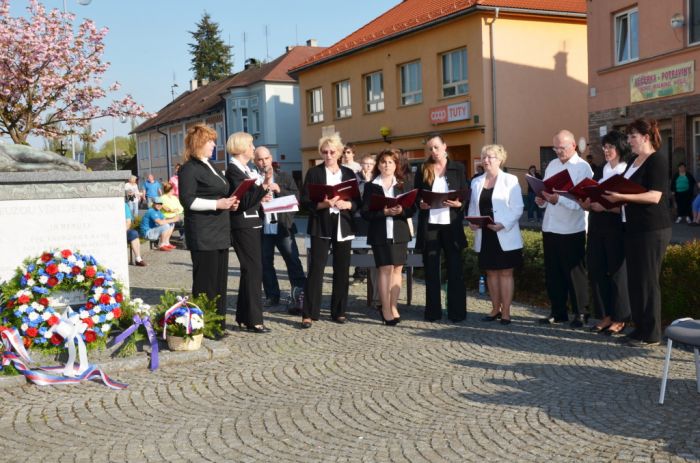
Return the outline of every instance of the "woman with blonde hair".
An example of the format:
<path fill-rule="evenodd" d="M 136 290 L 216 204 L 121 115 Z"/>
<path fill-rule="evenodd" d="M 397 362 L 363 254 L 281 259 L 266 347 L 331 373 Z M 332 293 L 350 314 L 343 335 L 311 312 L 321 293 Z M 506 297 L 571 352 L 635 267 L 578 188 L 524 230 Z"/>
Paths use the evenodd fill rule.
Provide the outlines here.
<path fill-rule="evenodd" d="M 333 185 L 356 178 L 355 173 L 349 168 L 342 166 L 338 162 L 344 147 L 339 135 L 335 134 L 331 136 L 324 136 L 319 140 L 318 149 L 323 162 L 307 171 L 302 192 L 301 202 L 309 212 L 307 231 L 311 242 L 309 253 L 309 264 L 302 315 L 302 328 L 311 328 L 313 320 L 319 320 L 324 270 L 329 252 L 332 248 L 333 258 L 333 280 L 331 302 L 331 319 L 338 323 L 345 323 L 349 284 L 349 273 L 351 244 L 355 231 L 354 214 L 360 205 L 360 199 L 343 200 L 338 197 L 326 198 L 318 202 L 310 198 L 308 185 L 313 184 Z"/>
<path fill-rule="evenodd" d="M 229 248 L 231 244 L 229 210 L 237 210 L 238 200 L 229 197 L 229 185 L 225 178 L 209 163 L 209 157 L 216 144 L 216 131 L 202 124 L 198 124 L 188 129 L 185 141 L 184 163 L 179 173 L 179 194 L 184 210 L 185 240 L 191 255 L 193 280 L 192 295 L 206 294 L 212 300 L 217 298 L 217 312 L 225 318 L 226 310 Z M 222 323 L 225 329 L 225 319 Z"/>
<path fill-rule="evenodd" d="M 240 327 L 245 326 L 247 330 L 257 333 L 265 333 L 270 331 L 263 323 L 262 282 L 262 219 L 259 208 L 268 191 L 261 185 L 263 179 L 248 166 L 254 155 L 253 136 L 244 132 L 238 132 L 231 135 L 226 144 L 226 149 L 232 156 L 225 175 L 230 185 L 230 195 L 245 180 L 253 178 L 257 180 L 256 185 L 250 188 L 242 197 L 238 209 L 230 213 L 231 229 L 231 241 L 239 261 L 240 269 L 239 291 L 237 300 L 236 321 Z"/>
<path fill-rule="evenodd" d="M 502 145 L 485 145 L 481 151 L 481 162 L 484 169 L 484 174 L 473 179 L 471 185 L 472 192 L 468 212 L 468 216 L 489 216 L 495 222 L 482 228 L 476 224 L 469 224 L 475 234 L 474 249 L 479 255 L 479 267 L 486 272 L 489 292 L 492 304 L 492 312 L 481 320 L 492 321 L 499 319 L 501 324 L 508 325 L 511 321 L 510 311 L 514 290 L 513 269 L 522 265 L 522 252 L 523 242 L 519 227 L 519 221 L 524 208 L 521 190 L 517 177 L 502 170 L 508 155 Z"/>
<path fill-rule="evenodd" d="M 419 209 L 416 248 L 422 250 L 426 277 L 426 307 L 424 317 L 428 321 L 436 321 L 441 319 L 441 250 L 445 256 L 447 267 L 447 314 L 450 321 L 459 322 L 466 318 L 466 289 L 463 276 L 462 251 L 468 245 L 463 226 L 464 204 L 460 199 L 444 201 L 441 207 L 431 209 L 431 205 L 421 200 L 420 193 L 417 202 Z M 428 156 L 421 169 L 415 176 L 414 185 L 416 189 L 442 193 L 461 190 L 467 186 L 464 167 L 461 163 L 448 159 L 447 146 L 440 134 L 430 134 L 426 141 L 426 149 Z"/>

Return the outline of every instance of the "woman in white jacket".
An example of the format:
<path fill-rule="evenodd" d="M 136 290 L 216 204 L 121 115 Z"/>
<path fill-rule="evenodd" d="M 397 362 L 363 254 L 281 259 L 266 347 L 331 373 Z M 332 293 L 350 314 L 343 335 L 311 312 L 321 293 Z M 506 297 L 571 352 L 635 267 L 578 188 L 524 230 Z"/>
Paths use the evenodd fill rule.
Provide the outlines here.
<path fill-rule="evenodd" d="M 479 267 L 486 272 L 489 292 L 492 303 L 492 311 L 482 321 L 493 321 L 500 318 L 500 323 L 506 325 L 511 322 L 510 311 L 514 290 L 513 269 L 522 265 L 522 252 L 523 242 L 519 226 L 519 220 L 524 208 L 521 190 L 517 177 L 501 170 L 508 155 L 502 145 L 485 145 L 481 151 L 481 159 L 485 174 L 475 177 L 471 184 L 472 193 L 468 212 L 468 216 L 490 216 L 494 223 L 487 225 L 482 229 L 478 225 L 470 224 L 470 228 L 475 232 L 474 250 L 479 253 Z"/>

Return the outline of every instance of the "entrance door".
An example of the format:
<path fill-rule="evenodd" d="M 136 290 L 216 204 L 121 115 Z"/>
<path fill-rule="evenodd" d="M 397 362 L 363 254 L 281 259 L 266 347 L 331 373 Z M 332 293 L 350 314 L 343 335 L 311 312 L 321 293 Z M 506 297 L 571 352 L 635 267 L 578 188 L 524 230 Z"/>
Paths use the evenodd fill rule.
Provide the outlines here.
<path fill-rule="evenodd" d="M 448 146 L 447 150 L 449 154 L 450 159 L 457 161 L 463 164 L 465 168 L 466 179 L 470 179 L 473 173 L 471 166 L 471 152 L 470 145 L 457 145 L 455 146 Z"/>

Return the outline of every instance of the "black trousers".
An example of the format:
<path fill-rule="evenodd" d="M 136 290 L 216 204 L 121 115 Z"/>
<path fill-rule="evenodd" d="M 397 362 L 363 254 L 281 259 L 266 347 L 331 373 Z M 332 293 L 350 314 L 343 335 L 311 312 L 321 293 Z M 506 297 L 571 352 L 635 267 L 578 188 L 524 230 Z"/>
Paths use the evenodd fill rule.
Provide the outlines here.
<path fill-rule="evenodd" d="M 320 312 L 324 271 L 329 251 L 333 252 L 333 275 L 331 305 L 330 310 L 332 319 L 345 315 L 347 306 L 349 283 L 349 274 L 351 247 L 352 240 L 339 242 L 334 239 L 324 239 L 312 236 L 310 238 L 309 263 L 302 316 L 316 320 L 320 318 Z"/>
<path fill-rule="evenodd" d="M 634 336 L 648 342 L 656 342 L 661 340 L 661 306 L 660 275 L 662 261 L 671 237 L 671 227 L 658 230 L 625 234 L 625 253 L 628 270 L 628 285 L 632 319 L 635 326 Z"/>
<path fill-rule="evenodd" d="M 193 268 L 193 278 L 192 291 L 193 297 L 204 293 L 209 299 L 213 299 L 218 296 L 217 304 L 217 313 L 226 317 L 227 297 L 228 265 L 229 255 L 229 249 L 222 249 L 220 250 L 199 251 L 193 250 L 190 251 Z M 221 323 L 225 329 L 225 318 Z"/>
<path fill-rule="evenodd" d="M 693 191 L 692 185 L 690 190 L 683 192 L 675 192 L 674 195 L 676 201 L 677 211 L 677 217 L 692 217 L 692 212 L 691 207 L 694 196 L 693 195 Z"/>
<path fill-rule="evenodd" d="M 423 255 L 426 284 L 426 306 L 424 319 L 432 321 L 441 319 L 441 250 L 444 254 L 446 259 L 447 275 L 447 306 L 448 318 L 452 321 L 463 321 L 466 317 L 466 289 L 463 275 L 462 250 L 453 237 L 449 225 L 438 225 L 428 224 Z"/>
<path fill-rule="evenodd" d="M 262 233 L 261 228 L 244 228 L 232 230 L 232 242 L 240 264 L 240 280 L 236 311 L 236 322 L 248 326 L 253 326 L 263 324 L 262 305 L 262 272 L 261 245 Z"/>
<path fill-rule="evenodd" d="M 617 231 L 599 232 L 589 231 L 587 239 L 587 265 L 589 280 L 591 285 L 593 304 L 597 318 L 608 316 L 615 322 L 626 321 L 630 318 L 630 309 L 629 294 L 627 284 L 627 268 L 625 258 L 623 235 L 622 230 Z"/>
<path fill-rule="evenodd" d="M 546 287 L 551 304 L 551 316 L 563 321 L 568 320 L 567 307 L 567 299 L 569 300 L 573 313 L 577 316 L 583 313 L 588 303 L 588 295 L 587 280 L 584 261 L 585 257 L 585 231 L 571 234 L 557 234 L 549 232 L 543 232 L 543 244 Z"/>

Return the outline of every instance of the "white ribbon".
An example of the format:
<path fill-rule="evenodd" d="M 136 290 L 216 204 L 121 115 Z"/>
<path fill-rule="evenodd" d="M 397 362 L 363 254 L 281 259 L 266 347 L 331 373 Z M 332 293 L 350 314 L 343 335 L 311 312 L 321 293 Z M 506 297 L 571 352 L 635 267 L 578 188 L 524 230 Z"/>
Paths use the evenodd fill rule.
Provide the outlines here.
<path fill-rule="evenodd" d="M 65 341 L 65 346 L 68 350 L 68 358 L 63 372 L 64 376 L 72 377 L 81 374 L 87 370 L 89 366 L 86 347 L 81 335 L 89 326 L 80 320 L 79 314 L 73 311 L 68 305 L 63 313 L 62 313 L 58 324 L 54 325 L 49 331 L 60 335 Z M 79 365 L 77 372 L 75 368 L 76 348 L 75 344 L 77 340 L 78 347 Z"/>

